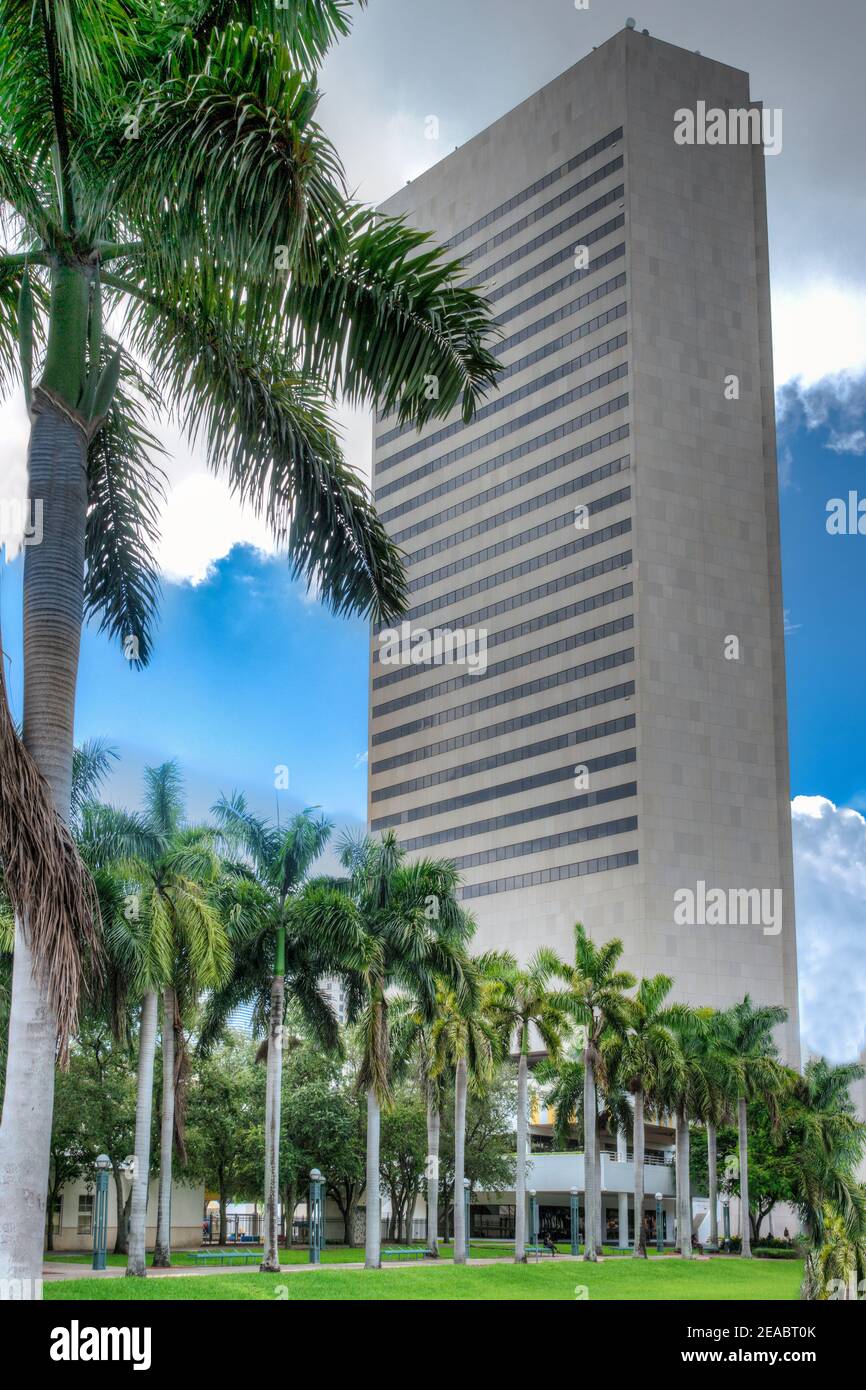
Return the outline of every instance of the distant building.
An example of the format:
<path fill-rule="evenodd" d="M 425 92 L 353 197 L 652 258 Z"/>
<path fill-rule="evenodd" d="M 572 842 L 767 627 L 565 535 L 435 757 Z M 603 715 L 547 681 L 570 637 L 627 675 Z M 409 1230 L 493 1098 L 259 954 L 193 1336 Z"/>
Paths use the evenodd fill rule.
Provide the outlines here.
<path fill-rule="evenodd" d="M 51 1215 L 53 1251 L 90 1251 L 93 1247 L 93 1226 L 95 1199 L 95 1182 L 79 1180 L 65 1186 Z M 202 1240 L 204 1204 L 204 1183 L 188 1184 L 176 1182 L 172 1185 L 171 1208 L 171 1245 L 177 1248 L 198 1247 Z M 145 1244 L 149 1250 L 155 1244 L 158 1197 L 158 1178 L 152 1178 L 149 1184 Z M 117 1192 L 113 1176 L 109 1173 L 107 1232 L 107 1249 L 113 1250 L 117 1231 Z M 124 1203 L 128 1197 L 130 1179 L 125 1175 L 121 1178 Z"/>
<path fill-rule="evenodd" d="M 469 281 L 487 286 L 501 330 L 502 381 L 467 425 L 458 412 L 417 432 L 389 415 L 375 425 L 373 478 L 377 508 L 390 535 L 407 553 L 410 605 L 403 628 L 372 634 L 368 821 L 373 833 L 392 828 L 407 852 L 453 857 L 465 881 L 464 899 L 479 923 L 478 949 L 507 948 L 524 961 L 542 943 L 570 956 L 574 920 L 581 919 L 596 940 L 623 938 L 625 968 L 640 976 L 671 974 L 679 998 L 722 1009 L 744 995 L 788 1008 L 778 1042 L 788 1064 L 799 1065 L 797 978 L 764 162 L 761 143 L 682 143 L 675 135 L 680 110 L 742 112 L 744 135 L 762 124 L 747 73 L 632 30 L 624 30 L 388 200 L 382 211 L 408 216 L 464 260 Z"/>

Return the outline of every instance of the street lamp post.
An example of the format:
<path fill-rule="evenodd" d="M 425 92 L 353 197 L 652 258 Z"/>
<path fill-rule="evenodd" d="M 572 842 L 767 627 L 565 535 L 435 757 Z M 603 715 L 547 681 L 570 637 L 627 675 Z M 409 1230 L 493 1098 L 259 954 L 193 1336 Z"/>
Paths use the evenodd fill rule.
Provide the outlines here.
<path fill-rule="evenodd" d="M 107 1265 L 107 1214 L 108 1192 L 108 1174 L 111 1164 L 110 1158 L 105 1154 L 99 1154 L 95 1161 L 96 1171 L 96 1185 L 93 1236 L 93 1251 L 92 1270 L 105 1270 Z"/>
<path fill-rule="evenodd" d="M 656 1249 L 659 1254 L 663 1252 L 663 1218 L 662 1195 L 659 1191 L 655 1193 L 656 1208 Z"/>
<path fill-rule="evenodd" d="M 470 1202 L 471 1184 L 470 1179 L 467 1177 L 463 1179 L 464 1185 L 464 1258 L 468 1262 L 470 1255 Z"/>
<path fill-rule="evenodd" d="M 321 1264 L 321 1252 L 324 1245 L 324 1182 L 322 1172 L 317 1168 L 313 1168 L 310 1173 L 308 1212 L 309 1246 L 309 1262 L 313 1264 Z"/>
<path fill-rule="evenodd" d="M 536 1189 L 530 1189 L 528 1193 L 530 1204 L 530 1219 L 529 1223 L 530 1245 L 537 1247 L 538 1243 L 538 1207 Z M 538 1253 L 536 1248 L 536 1261 L 538 1258 Z"/>
<path fill-rule="evenodd" d="M 575 1186 L 570 1189 L 570 1230 L 571 1252 L 573 1256 L 579 1256 L 579 1226 L 578 1203 L 578 1190 Z"/>
<path fill-rule="evenodd" d="M 730 1250 L 731 1237 L 730 1216 L 730 1198 L 727 1194 L 722 1197 L 724 1239 L 725 1249 Z"/>

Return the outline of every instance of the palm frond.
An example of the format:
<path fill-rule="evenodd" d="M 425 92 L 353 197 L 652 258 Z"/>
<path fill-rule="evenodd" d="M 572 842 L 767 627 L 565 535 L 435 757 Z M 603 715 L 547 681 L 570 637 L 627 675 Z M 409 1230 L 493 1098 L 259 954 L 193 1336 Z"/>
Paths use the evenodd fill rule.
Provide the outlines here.
<path fill-rule="evenodd" d="M 159 397 L 128 355 L 123 353 L 120 383 L 107 417 L 91 443 L 88 454 L 88 511 L 86 537 L 85 616 L 99 621 L 99 629 L 120 640 L 129 663 L 140 668 L 147 664 L 152 650 L 152 633 L 160 590 L 155 554 L 159 536 L 159 505 L 164 497 L 165 474 L 154 458 L 164 452 L 145 422 L 145 408 L 155 413 L 160 407 Z M 106 341 L 105 356 L 116 344 Z"/>
<path fill-rule="evenodd" d="M 250 308 L 241 318 L 230 303 L 230 283 L 203 271 L 170 298 L 152 297 L 132 284 L 106 276 L 106 283 L 142 297 L 129 328 L 136 349 L 149 357 L 158 391 L 173 406 L 190 441 L 204 437 L 211 467 L 226 476 L 235 495 L 266 520 L 279 546 L 284 549 L 295 576 L 316 587 L 326 605 L 337 614 L 357 612 L 382 622 L 404 611 L 407 600 L 406 580 L 400 553 L 388 537 L 363 482 L 343 460 L 320 388 L 295 369 L 292 359 L 261 340 L 261 327 Z"/>

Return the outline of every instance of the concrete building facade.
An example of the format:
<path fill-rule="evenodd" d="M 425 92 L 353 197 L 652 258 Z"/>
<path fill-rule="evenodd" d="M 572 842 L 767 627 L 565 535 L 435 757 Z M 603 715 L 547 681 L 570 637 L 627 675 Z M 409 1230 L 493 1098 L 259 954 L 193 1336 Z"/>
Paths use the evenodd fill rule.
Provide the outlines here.
<path fill-rule="evenodd" d="M 525 960 L 543 942 L 570 957 L 573 924 L 580 919 L 596 939 L 623 938 L 625 966 L 638 976 L 669 972 L 681 998 L 721 1008 L 744 994 L 787 1006 L 790 1020 L 779 1041 L 787 1061 L 800 1061 L 764 165 L 761 144 L 680 144 L 675 137 L 678 110 L 755 110 L 747 74 L 627 28 L 394 196 L 383 208 L 428 229 L 463 258 L 468 279 L 487 286 L 501 327 L 502 382 L 467 426 L 456 415 L 417 432 L 381 418 L 375 423 L 373 489 L 386 526 L 407 553 L 411 590 L 410 631 L 462 633 L 472 660 L 434 662 L 385 659 L 388 634 L 374 633 L 371 647 L 369 821 L 374 833 L 392 827 L 407 850 L 455 858 L 479 929 L 479 948 L 503 947 Z"/>

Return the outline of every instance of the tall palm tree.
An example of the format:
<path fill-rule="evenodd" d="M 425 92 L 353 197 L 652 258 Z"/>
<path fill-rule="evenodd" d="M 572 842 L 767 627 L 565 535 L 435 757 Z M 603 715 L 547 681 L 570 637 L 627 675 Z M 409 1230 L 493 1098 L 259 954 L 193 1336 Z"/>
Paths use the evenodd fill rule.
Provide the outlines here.
<path fill-rule="evenodd" d="M 675 1168 L 678 1247 L 683 1258 L 691 1258 L 693 1253 L 691 1180 L 690 1167 L 690 1120 L 704 1117 L 712 1111 L 714 1066 L 709 1060 L 706 1043 L 709 1010 L 685 1010 L 675 1024 L 679 1053 L 676 1069 L 668 1075 L 659 1090 L 659 1097 L 662 1108 L 675 1117 Z"/>
<path fill-rule="evenodd" d="M 665 1003 L 673 985 L 672 977 L 661 974 L 640 979 L 635 995 L 627 1000 L 624 1017 L 625 1031 L 613 1035 L 605 1049 L 605 1068 L 631 1093 L 633 1113 L 634 1195 L 634 1258 L 647 1258 L 643 1210 L 644 1201 L 645 1115 L 647 1100 L 652 1105 L 677 1076 L 682 1062 L 676 1028 L 683 1023 L 688 1011 L 682 1005 Z"/>
<path fill-rule="evenodd" d="M 786 1021 L 788 1011 L 781 1005 L 755 1005 L 747 993 L 742 1000 L 723 1013 L 718 1022 L 720 1048 L 736 1068 L 736 1102 L 737 1106 L 741 1241 L 742 1258 L 751 1258 L 751 1238 L 749 1216 L 748 1125 L 747 1107 L 750 1101 L 760 1100 L 766 1105 L 771 1115 L 776 1116 L 779 1098 L 785 1089 L 786 1079 L 784 1069 L 777 1060 L 777 1050 L 773 1038 L 773 1029 Z"/>
<path fill-rule="evenodd" d="M 471 958 L 470 966 L 477 985 L 477 993 L 461 997 L 456 990 L 440 984 L 437 991 L 437 1013 L 432 1025 L 430 1036 L 434 1075 L 445 1073 L 454 1077 L 454 1263 L 465 1264 L 470 1233 L 465 1230 L 465 1205 L 463 1199 L 465 1171 L 466 1112 L 468 1088 L 481 1093 L 492 1078 L 500 1048 L 500 1039 L 491 1010 L 500 982 L 511 961 L 497 952 Z"/>
<path fill-rule="evenodd" d="M 834 1065 L 815 1057 L 808 1062 L 801 1077 L 791 1072 L 788 1092 L 782 1102 L 781 1128 L 785 1131 L 785 1150 L 791 1154 L 789 1177 L 807 1248 L 801 1297 L 809 1300 L 852 1296 L 851 1285 L 866 1278 L 866 1193 L 857 1176 L 866 1151 L 866 1125 L 858 1116 L 848 1088 L 863 1077 L 864 1069 L 858 1063 Z"/>
<path fill-rule="evenodd" d="M 255 906 L 258 926 L 237 954 L 233 977 L 209 998 L 201 1039 L 206 1047 L 217 1036 L 231 1011 L 242 1003 L 259 1001 L 266 980 L 269 995 L 264 1012 L 268 1026 L 265 1131 L 265 1179 L 263 1271 L 279 1271 L 279 1163 L 284 1020 L 289 1003 L 297 1006 L 308 1030 L 330 1051 L 339 1041 L 336 1020 L 320 989 L 323 976 L 339 969 L 342 961 L 332 937 L 317 943 L 304 928 L 303 918 L 289 912 L 312 867 L 326 847 L 333 828 L 326 816 L 315 816 L 310 808 L 295 815 L 284 829 L 253 815 L 240 792 L 230 798 L 220 797 L 213 807 L 214 818 L 230 848 L 243 850 L 253 865 L 262 894 Z M 253 890 L 248 888 L 246 909 L 253 908 Z"/>
<path fill-rule="evenodd" d="M 724 1047 L 724 1018 L 716 1010 L 701 1010 L 705 1025 L 700 1040 L 704 1052 L 703 1063 L 707 1078 L 706 1106 L 702 1117 L 706 1130 L 710 1232 L 704 1250 L 717 1251 L 719 1247 L 718 1218 L 718 1156 L 717 1135 L 719 1126 L 730 1122 L 736 1102 L 738 1082 L 741 1071 L 740 1060 Z"/>
<path fill-rule="evenodd" d="M 454 991 L 461 1005 L 471 1002 L 476 986 L 465 949 L 475 925 L 458 900 L 459 875 L 451 861 L 422 859 L 409 863 L 392 830 L 380 839 L 346 834 L 337 846 L 347 876 L 343 881 L 313 880 L 299 894 L 295 909 L 312 931 L 326 938 L 355 931 L 354 959 L 346 973 L 349 1020 L 357 1021 L 361 1053 L 358 1082 L 367 1099 L 366 1206 L 365 1267 L 379 1269 L 381 1226 L 379 1141 L 381 1108 L 390 1102 L 392 1063 L 389 1021 L 392 991 L 401 989 L 412 996 L 422 1017 L 431 1024 L 437 1012 L 437 988 L 441 983 Z"/>
<path fill-rule="evenodd" d="M 602 1042 L 610 1033 L 622 1033 L 628 1025 L 626 992 L 636 984 L 634 975 L 617 969 L 624 948 L 621 940 L 616 938 L 597 946 L 579 921 L 574 928 L 575 960 L 568 968 L 565 1003 L 572 1017 L 583 1028 L 584 1100 L 584 1188 L 585 1192 L 584 1259 L 593 1262 L 597 1260 L 603 1234 L 600 1228 L 600 1204 L 597 1082 L 607 1079 Z"/>
<path fill-rule="evenodd" d="M 502 1051 L 516 1051 L 518 1055 L 516 1133 L 517 1160 L 515 1190 L 515 1262 L 526 1263 L 526 1191 L 528 1128 L 528 1071 L 530 1050 L 537 1037 L 546 1051 L 548 1059 L 555 1061 L 559 1056 L 569 1019 L 567 1007 L 554 987 L 566 979 L 569 968 L 551 948 L 543 947 L 534 954 L 525 968 L 519 967 L 513 958 L 503 953 L 498 968 L 499 981 L 492 994 L 489 1008 L 502 1037 Z"/>
<path fill-rule="evenodd" d="M 163 996 L 163 1078 L 157 1254 L 159 1261 L 169 1263 L 169 1217 L 175 1120 L 175 1065 L 174 1044 L 177 1013 L 176 986 L 179 959 L 188 978 L 198 989 L 217 984 L 227 976 L 231 959 L 228 935 L 213 896 L 222 870 L 212 829 L 184 823 L 183 784 L 176 762 L 146 768 L 142 812 L 139 817 L 108 807 L 91 807 L 82 833 L 82 851 L 88 865 L 109 870 L 123 883 L 130 934 L 123 940 L 118 922 L 113 931 L 142 1000 L 138 1042 L 138 1087 L 128 1275 L 141 1277 L 146 1273 L 145 1248 L 146 1208 L 151 1166 L 150 1149 L 153 1080 L 159 995 Z"/>
<path fill-rule="evenodd" d="M 423 1016 L 413 999 L 407 996 L 392 996 L 389 1011 L 391 1069 L 395 1080 L 404 1078 L 413 1071 L 420 1085 L 426 1108 L 427 1150 L 426 1160 L 427 1250 L 431 1258 L 439 1258 L 438 1234 L 441 1116 L 451 1078 L 445 1067 L 439 1064 L 433 1048 L 432 1035 L 436 1020 Z"/>
<path fill-rule="evenodd" d="M 1 1201 L 11 1272 L 37 1287 L 45 1209 L 29 1195 L 47 1187 L 55 1041 L 71 1032 L 82 956 L 94 936 L 95 906 L 61 826 L 69 814 L 75 690 L 82 619 L 92 615 L 139 665 L 149 658 L 158 587 L 153 551 L 162 481 L 145 417 L 175 411 L 189 439 L 203 439 L 211 467 L 269 522 L 295 573 L 313 583 L 332 610 L 387 620 L 404 610 L 407 591 L 400 555 L 385 533 L 363 484 L 342 459 L 330 411 L 338 394 L 421 423 L 461 405 L 465 419 L 495 378 L 487 300 L 460 281 L 460 267 L 418 231 L 352 203 L 337 154 L 317 120 L 317 68 L 331 44 L 351 27 L 345 0 L 185 0 L 155 8 L 150 0 L 0 0 L 0 200 L 5 244 L 0 250 L 0 388 L 21 379 L 32 422 L 28 456 L 28 497 L 44 504 L 43 542 L 25 553 L 23 750 L 2 727 L 9 777 L 2 782 L 0 854 L 13 867 L 18 921 L 11 1009 L 11 1056 L 0 1136 L 0 1163 L 8 1175 Z M 27 866 L 37 859 L 56 868 L 46 879 Z M 15 839 L 24 815 L 33 834 Z M 104 329 L 122 323 L 118 339 Z"/>

